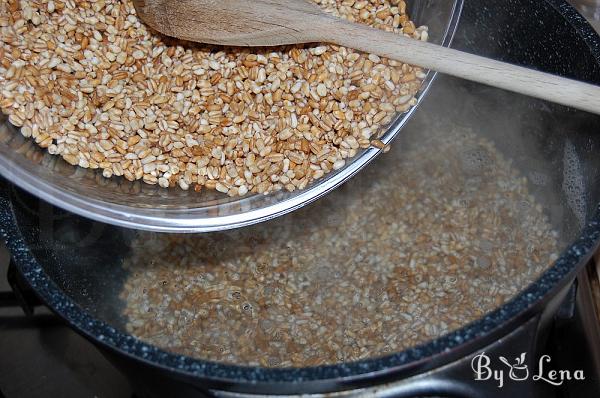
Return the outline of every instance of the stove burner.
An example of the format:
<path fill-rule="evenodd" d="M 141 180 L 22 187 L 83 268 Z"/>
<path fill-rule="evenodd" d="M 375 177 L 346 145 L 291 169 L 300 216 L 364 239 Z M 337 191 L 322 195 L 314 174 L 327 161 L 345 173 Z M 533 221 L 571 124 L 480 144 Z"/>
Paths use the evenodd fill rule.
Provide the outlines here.
<path fill-rule="evenodd" d="M 77 398 L 84 397 L 113 398 L 134 398 L 131 387 L 125 378 L 97 351 L 93 345 L 73 331 L 61 320 L 44 307 L 38 306 L 39 302 L 22 284 L 14 291 L 9 284 L 9 280 L 15 281 L 12 268 L 8 273 L 8 261 L 5 249 L 0 245 L 0 398 L 40 398 L 45 397 Z M 36 310 L 32 316 L 24 315 L 24 311 Z M 25 295 L 26 299 L 18 299 L 17 291 Z M 26 307 L 22 308 L 24 302 Z"/>

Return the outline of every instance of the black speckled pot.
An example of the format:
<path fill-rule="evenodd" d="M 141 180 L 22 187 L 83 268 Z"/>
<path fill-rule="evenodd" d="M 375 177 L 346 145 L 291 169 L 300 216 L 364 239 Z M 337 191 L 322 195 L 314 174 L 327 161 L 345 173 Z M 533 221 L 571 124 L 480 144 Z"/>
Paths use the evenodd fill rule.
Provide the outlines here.
<path fill-rule="evenodd" d="M 537 281 L 510 302 L 479 320 L 461 329 L 427 344 L 382 358 L 353 363 L 302 369 L 266 369 L 223 365 L 171 354 L 144 343 L 118 330 L 118 326 L 101 321 L 110 310 L 102 306 L 111 298 L 100 295 L 93 285 L 94 271 L 111 262 L 112 254 L 121 249 L 125 250 L 126 232 L 61 212 L 19 191 L 7 189 L 0 201 L 0 233 L 6 241 L 19 270 L 43 302 L 99 347 L 133 380 L 144 380 L 137 386 L 150 396 L 198 396 L 211 389 L 251 393 L 266 393 L 331 392 L 375 385 L 403 379 L 442 366 L 472 353 L 492 343 L 531 319 L 543 318 L 555 310 L 563 292 L 597 247 L 600 236 L 600 213 L 596 210 L 600 199 L 600 122 L 599 117 L 441 76 L 415 119 L 407 128 L 407 132 L 435 119 L 442 123 L 453 123 L 473 128 L 489 127 L 499 148 L 514 158 L 517 165 L 526 172 L 545 170 L 561 191 L 564 147 L 571 144 L 577 153 L 584 190 L 578 199 L 576 212 L 568 198 L 546 205 L 561 209 L 561 235 L 567 237 L 566 248 L 553 266 Z M 499 59 L 595 83 L 600 85 L 600 39 L 580 15 L 563 0 L 466 0 L 456 47 Z M 49 246 L 48 234 L 64 237 L 60 229 L 66 223 L 73 229 L 93 231 L 97 240 L 93 261 L 81 261 L 87 257 L 67 244 L 57 247 L 55 238 Z M 512 129 L 501 129 L 503 120 L 530 130 L 530 142 L 542 156 L 533 167 L 527 148 L 515 146 L 511 137 Z M 432 383 L 420 391 L 421 395 L 437 393 L 458 394 Z M 54 266 L 57 256 L 64 257 L 69 254 L 80 267 Z M 545 192 L 541 188 L 533 192 L 543 198 Z"/>

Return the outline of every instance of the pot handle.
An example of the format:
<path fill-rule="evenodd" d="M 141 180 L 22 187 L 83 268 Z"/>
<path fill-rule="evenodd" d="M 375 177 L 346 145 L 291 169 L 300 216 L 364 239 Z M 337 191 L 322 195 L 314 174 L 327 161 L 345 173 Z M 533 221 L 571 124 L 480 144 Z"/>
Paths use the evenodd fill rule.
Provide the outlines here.
<path fill-rule="evenodd" d="M 410 398 L 421 397 L 425 398 L 429 397 L 458 398 L 484 398 L 505 397 L 502 391 L 496 393 L 485 388 L 476 388 L 481 386 L 475 385 L 471 385 L 467 382 L 461 382 L 453 378 L 439 377 L 426 372 L 425 374 L 409 379 L 373 387 L 369 387 L 351 392 L 349 396 L 366 396 L 374 398 Z M 249 398 L 255 396 L 231 392 L 211 390 L 210 395 L 219 398 Z M 320 398 L 328 395 L 314 394 L 316 395 L 306 394 L 306 398 Z"/>
<path fill-rule="evenodd" d="M 401 383 L 384 390 L 377 398 L 402 398 L 425 397 L 462 398 L 493 398 L 495 395 L 485 388 L 481 389 L 471 383 L 462 382 L 456 379 L 437 378 L 437 377 L 426 374 L 411 382 Z M 466 380 L 470 380 L 467 376 Z M 499 397 L 504 395 L 498 395 Z"/>

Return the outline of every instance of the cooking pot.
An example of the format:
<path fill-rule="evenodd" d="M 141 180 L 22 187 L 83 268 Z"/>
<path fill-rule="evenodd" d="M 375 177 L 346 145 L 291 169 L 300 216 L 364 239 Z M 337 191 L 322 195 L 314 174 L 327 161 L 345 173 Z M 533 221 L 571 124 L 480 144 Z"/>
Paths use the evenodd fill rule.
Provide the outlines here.
<path fill-rule="evenodd" d="M 93 343 L 130 378 L 140 396 L 248 396 L 252 394 L 333 394 L 385 396 L 442 396 L 487 397 L 499 394 L 528 395 L 527 384 L 508 385 L 501 392 L 494 384 L 475 382 L 468 363 L 480 351 L 493 352 L 498 341 L 512 342 L 514 337 L 526 333 L 543 338 L 545 327 L 558 309 L 577 274 L 593 255 L 600 238 L 600 196 L 599 117 L 492 88 L 440 76 L 418 110 L 394 143 L 392 150 L 330 196 L 303 210 L 307 221 L 316 207 L 356 195 L 364 195 L 374 177 L 392 173 L 405 148 L 427 145 L 427 141 L 419 141 L 425 131 L 455 127 L 472 131 L 492 141 L 501 153 L 528 179 L 531 193 L 558 234 L 560 255 L 534 283 L 522 287 L 516 296 L 479 319 L 423 344 L 396 353 L 354 362 L 315 367 L 274 369 L 213 362 L 172 353 L 140 340 L 124 331 L 123 303 L 118 297 L 128 273 L 122 262 L 131 254 L 131 245 L 138 232 L 90 220 L 57 208 L 8 184 L 3 189 L 0 208 L 0 228 L 21 278 L 47 306 Z M 600 39 L 580 15 L 563 0 L 466 0 L 456 39 L 456 48 L 600 85 Z M 532 347 L 515 344 L 500 354 L 512 357 Z M 10 133 L 4 130 L 3 141 L 10 143 Z"/>

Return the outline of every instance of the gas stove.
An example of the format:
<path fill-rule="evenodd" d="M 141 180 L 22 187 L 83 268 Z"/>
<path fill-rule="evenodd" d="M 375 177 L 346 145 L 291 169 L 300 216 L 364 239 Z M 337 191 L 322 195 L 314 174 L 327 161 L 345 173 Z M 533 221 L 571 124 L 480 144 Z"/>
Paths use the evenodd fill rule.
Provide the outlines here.
<path fill-rule="evenodd" d="M 27 316 L 24 312 L 9 285 L 7 276 L 9 265 L 9 253 L 2 245 L 0 252 L 0 398 L 82 397 L 113 398 L 130 398 L 134 396 L 126 379 L 86 340 L 73 331 L 44 307 L 36 307 L 33 316 Z"/>
<path fill-rule="evenodd" d="M 0 398 L 83 397 L 131 398 L 136 396 L 129 382 L 97 351 L 93 345 L 63 324 L 60 319 L 41 306 L 37 306 L 33 297 L 23 297 L 27 292 L 14 268 L 10 264 L 10 256 L 4 247 L 0 247 L 0 273 L 8 276 L 0 280 Z M 539 352 L 549 355 L 554 369 L 581 370 L 585 376 L 585 380 L 565 383 L 557 388 L 545 383 L 523 383 L 516 388 L 527 397 L 533 391 L 539 394 L 539 388 L 544 390 L 543 396 L 548 398 L 595 397 L 600 389 L 600 324 L 598 314 L 598 276 L 595 263 L 591 263 L 580 274 L 544 333 L 540 333 L 534 326 L 523 325 L 493 346 L 486 354 L 499 357 L 507 352 Z M 477 376 L 473 370 L 474 358 L 465 358 L 442 372 L 443 376 L 450 379 L 474 380 Z M 386 397 L 415 396 L 419 395 L 394 394 L 398 385 L 383 386 L 391 391 Z M 489 380 L 488 383 L 496 383 L 500 380 Z"/>
<path fill-rule="evenodd" d="M 76 397 L 121 398 L 137 397 L 128 380 L 85 339 L 73 331 L 44 307 L 21 308 L 21 302 L 8 282 L 16 277 L 10 267 L 10 254 L 2 247 L 0 251 L 0 398 Z M 600 326 L 596 303 L 600 303 L 600 291 L 595 264 L 590 264 L 571 288 L 558 313 L 550 322 L 547 335 L 542 339 L 532 339 L 535 332 L 524 327 L 498 343 L 497 354 L 503 355 L 502 348 L 508 345 L 512 348 L 546 353 L 551 356 L 553 366 L 557 369 L 581 369 L 586 376 L 586 381 L 566 383 L 558 387 L 548 387 L 547 397 L 598 397 L 600 385 Z M 600 0 L 573 0 L 574 5 L 600 30 Z M 465 358 L 465 367 L 453 371 L 455 376 L 471 380 L 475 377 L 471 367 L 472 358 Z"/>

